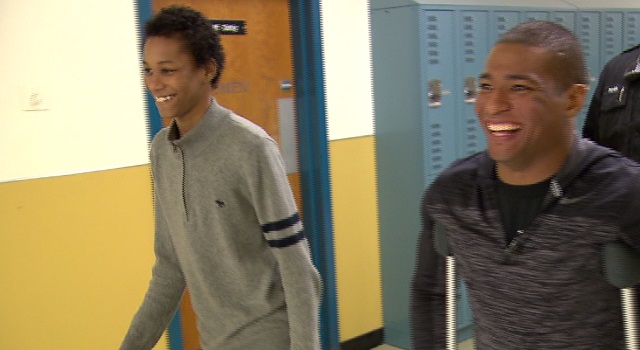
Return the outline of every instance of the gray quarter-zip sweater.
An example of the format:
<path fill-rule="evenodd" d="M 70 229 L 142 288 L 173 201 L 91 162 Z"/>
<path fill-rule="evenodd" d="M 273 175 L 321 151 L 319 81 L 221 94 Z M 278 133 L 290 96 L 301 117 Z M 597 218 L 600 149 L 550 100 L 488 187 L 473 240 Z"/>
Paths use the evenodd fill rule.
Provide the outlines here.
<path fill-rule="evenodd" d="M 307 350 L 319 349 L 318 326 L 318 309 L 320 297 L 320 278 L 311 261 L 308 246 L 276 143 L 259 127 L 219 105 L 213 98 L 210 107 L 199 123 L 186 135 L 178 139 L 175 122 L 157 134 L 151 144 L 151 165 L 154 183 L 156 229 L 155 236 L 156 261 L 152 271 L 152 279 L 142 305 L 135 316 L 121 348 L 135 350 L 151 349 L 168 325 L 187 286 L 189 290 L 204 350 L 222 349 Z"/>
<path fill-rule="evenodd" d="M 445 322 L 445 305 L 444 258 L 434 251 L 432 229 L 435 221 L 444 228 L 460 275 L 466 282 L 475 319 L 475 342 L 477 350 L 624 350 L 624 344 L 620 297 L 619 291 L 605 280 L 601 258 L 602 246 L 609 242 L 622 241 L 640 251 L 640 166 L 617 153 L 585 140 L 576 140 L 571 155 L 564 166 L 552 180 L 540 214 L 508 245 L 506 241 L 495 191 L 494 162 L 485 151 L 456 162 L 438 178 L 425 194 L 423 208 L 423 231 L 420 236 L 417 263 L 412 286 L 412 341 L 416 350 L 444 350 Z"/>

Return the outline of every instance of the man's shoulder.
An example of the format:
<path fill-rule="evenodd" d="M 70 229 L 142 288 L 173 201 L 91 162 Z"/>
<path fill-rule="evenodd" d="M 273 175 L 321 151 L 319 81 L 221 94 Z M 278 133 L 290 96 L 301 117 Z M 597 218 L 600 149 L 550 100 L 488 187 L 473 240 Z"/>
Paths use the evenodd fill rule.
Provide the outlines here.
<path fill-rule="evenodd" d="M 587 160 L 587 165 L 583 177 L 592 183 L 606 184 L 608 193 L 614 195 L 619 192 L 626 193 L 632 193 L 640 196 L 640 164 L 624 156 L 619 152 L 606 147 L 589 142 L 585 150 L 592 156 L 591 160 Z"/>
<path fill-rule="evenodd" d="M 606 64 L 603 70 L 623 73 L 628 69 L 630 65 L 636 62 L 637 58 L 640 53 L 640 44 L 639 44 L 624 51 L 610 59 Z M 619 76 L 622 78 L 622 75 Z"/>
<path fill-rule="evenodd" d="M 445 179 L 445 180 L 458 179 L 470 176 L 476 176 L 480 170 L 487 167 L 491 161 L 491 160 L 486 151 L 482 151 L 463 158 L 461 158 L 455 161 L 444 170 L 439 177 Z"/>
<path fill-rule="evenodd" d="M 457 160 L 447 167 L 436 179 L 430 187 L 436 190 L 443 188 L 449 188 L 454 187 L 458 188 L 475 184 L 479 177 L 488 176 L 488 169 L 491 167 L 492 161 L 485 150 Z"/>

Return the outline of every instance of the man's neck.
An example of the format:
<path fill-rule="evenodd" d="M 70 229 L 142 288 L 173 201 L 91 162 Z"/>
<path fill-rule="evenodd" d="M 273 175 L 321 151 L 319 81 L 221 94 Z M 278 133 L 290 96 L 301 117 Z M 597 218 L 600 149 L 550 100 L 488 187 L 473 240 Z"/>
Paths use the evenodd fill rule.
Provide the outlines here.
<path fill-rule="evenodd" d="M 507 184 L 514 185 L 526 185 L 535 184 L 546 180 L 557 174 L 568 158 L 570 153 L 570 148 L 565 151 L 543 159 L 539 159 L 526 165 L 521 165 L 505 163 L 496 163 L 496 172 L 501 181 Z"/>

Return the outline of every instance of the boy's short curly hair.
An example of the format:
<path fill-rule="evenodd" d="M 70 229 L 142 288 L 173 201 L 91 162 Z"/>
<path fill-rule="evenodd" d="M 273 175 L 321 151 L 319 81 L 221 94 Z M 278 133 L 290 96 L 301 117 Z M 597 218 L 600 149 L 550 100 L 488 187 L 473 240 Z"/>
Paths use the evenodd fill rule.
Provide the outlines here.
<path fill-rule="evenodd" d="M 193 56 L 196 66 L 201 67 L 207 64 L 213 59 L 216 65 L 216 73 L 210 81 L 212 87 L 217 87 L 219 79 L 225 64 L 225 56 L 219 35 L 203 14 L 189 7 L 177 5 L 173 5 L 164 8 L 145 24 L 144 39 L 155 36 L 168 37 L 172 37 L 177 35 L 183 39 L 186 46 Z"/>

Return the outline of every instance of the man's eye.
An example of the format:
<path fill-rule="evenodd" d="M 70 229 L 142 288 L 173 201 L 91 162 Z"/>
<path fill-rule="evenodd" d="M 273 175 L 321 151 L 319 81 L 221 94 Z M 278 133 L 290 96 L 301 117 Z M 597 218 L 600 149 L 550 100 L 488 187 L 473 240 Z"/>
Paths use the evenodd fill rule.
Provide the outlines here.
<path fill-rule="evenodd" d="M 174 69 L 162 69 L 161 71 L 163 75 L 169 75 L 173 74 L 176 70 Z"/>
<path fill-rule="evenodd" d="M 486 83 L 481 83 L 478 85 L 478 89 L 482 91 L 485 91 L 492 90 L 492 86 L 490 84 Z"/>
<path fill-rule="evenodd" d="M 145 75 L 149 75 L 151 73 L 151 69 L 150 68 L 146 68 L 146 66 L 143 70 L 143 72 Z"/>
<path fill-rule="evenodd" d="M 532 90 L 532 88 L 526 85 L 514 85 L 512 88 L 512 90 L 517 91 L 527 91 Z"/>

